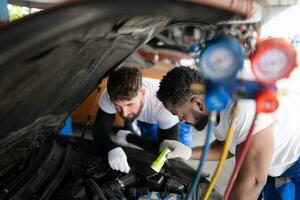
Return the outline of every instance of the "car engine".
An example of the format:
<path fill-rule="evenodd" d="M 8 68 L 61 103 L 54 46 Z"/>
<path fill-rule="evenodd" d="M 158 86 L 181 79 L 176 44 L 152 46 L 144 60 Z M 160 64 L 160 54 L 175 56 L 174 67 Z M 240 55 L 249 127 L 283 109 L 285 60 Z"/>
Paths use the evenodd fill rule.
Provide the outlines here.
<path fill-rule="evenodd" d="M 2 159 L 0 165 L 1 172 L 0 175 L 0 199 L 71 199 L 114 200 L 137 199 L 182 199 L 186 196 L 187 189 L 192 180 L 195 170 L 182 161 L 175 160 L 168 161 L 159 173 L 154 172 L 150 167 L 151 163 L 155 160 L 156 156 L 141 150 L 124 147 L 131 169 L 130 173 L 126 174 L 112 170 L 109 166 L 106 157 L 94 143 L 92 140 L 85 139 L 78 137 L 65 137 L 50 135 L 40 135 L 28 137 L 13 147 L 1 154 Z M 203 176 L 194 195 L 193 199 L 200 199 L 203 192 L 208 184 L 208 180 Z M 210 199 L 222 199 L 221 195 L 215 190 Z"/>

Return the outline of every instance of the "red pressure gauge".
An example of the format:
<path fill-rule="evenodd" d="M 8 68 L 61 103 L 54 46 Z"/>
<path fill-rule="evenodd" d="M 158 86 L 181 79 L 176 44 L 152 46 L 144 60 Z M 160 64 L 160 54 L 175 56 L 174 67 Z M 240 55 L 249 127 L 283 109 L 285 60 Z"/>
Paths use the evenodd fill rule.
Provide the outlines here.
<path fill-rule="evenodd" d="M 297 60 L 296 62 L 297 57 L 296 52 L 292 45 L 286 40 L 282 38 L 269 38 L 259 42 L 253 54 L 250 59 L 251 63 L 252 70 L 257 80 L 264 85 L 274 85 L 276 81 L 280 79 L 289 77 L 289 76 L 292 71 L 297 65 Z"/>

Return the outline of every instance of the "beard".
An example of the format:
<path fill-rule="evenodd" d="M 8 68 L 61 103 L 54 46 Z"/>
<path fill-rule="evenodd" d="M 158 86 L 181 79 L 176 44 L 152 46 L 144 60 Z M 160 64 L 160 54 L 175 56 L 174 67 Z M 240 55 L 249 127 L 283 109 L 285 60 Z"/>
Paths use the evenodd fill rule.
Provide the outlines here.
<path fill-rule="evenodd" d="M 131 122 L 132 122 L 137 118 L 138 114 L 134 114 L 134 115 L 129 116 L 131 117 L 125 117 L 127 118 L 123 117 L 126 121 Z"/>
<path fill-rule="evenodd" d="M 127 117 L 122 116 L 122 119 L 123 117 L 126 121 L 130 122 L 133 122 L 139 115 L 141 112 L 144 105 L 144 104 L 142 101 L 138 109 L 137 113 L 131 115 Z"/>
<path fill-rule="evenodd" d="M 200 131 L 204 129 L 208 122 L 208 116 L 200 113 L 198 113 L 194 111 L 193 110 L 194 120 L 195 118 L 195 123 L 193 124 L 194 128 L 198 131 Z"/>

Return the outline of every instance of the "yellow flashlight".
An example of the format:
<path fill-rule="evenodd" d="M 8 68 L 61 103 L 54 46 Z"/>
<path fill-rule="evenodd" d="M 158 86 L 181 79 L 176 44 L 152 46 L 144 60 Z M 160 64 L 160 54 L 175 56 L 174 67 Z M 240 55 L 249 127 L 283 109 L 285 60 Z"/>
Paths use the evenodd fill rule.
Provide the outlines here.
<path fill-rule="evenodd" d="M 154 171 L 158 173 L 160 171 L 164 164 L 167 159 L 166 156 L 170 151 L 171 153 L 170 149 L 169 149 L 166 147 L 164 147 L 162 151 L 157 158 L 152 164 L 151 167 Z"/>

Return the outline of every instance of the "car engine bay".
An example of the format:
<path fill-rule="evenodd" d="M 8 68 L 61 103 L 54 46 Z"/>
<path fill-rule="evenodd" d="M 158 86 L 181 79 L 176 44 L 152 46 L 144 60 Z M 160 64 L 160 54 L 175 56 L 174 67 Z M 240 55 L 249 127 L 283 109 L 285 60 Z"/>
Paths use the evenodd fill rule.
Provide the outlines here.
<path fill-rule="evenodd" d="M 136 149 L 123 147 L 126 153 L 132 169 L 130 173 L 126 174 L 112 170 L 107 163 L 107 158 L 103 155 L 92 141 L 78 137 L 68 137 L 39 135 L 32 138 L 27 138 L 9 150 L 3 152 L 1 156 L 7 158 L 1 160 L 0 187 L 1 185 L 0 199 L 108 199 L 180 199 L 185 196 L 192 177 L 191 173 L 196 171 L 182 161 L 169 161 L 159 173 L 154 172 L 150 167 L 151 162 L 155 159 L 155 155 Z M 205 176 L 203 176 L 194 195 L 193 199 L 199 199 L 203 191 L 209 183 Z M 221 196 L 216 190 L 210 199 L 221 199 Z"/>

